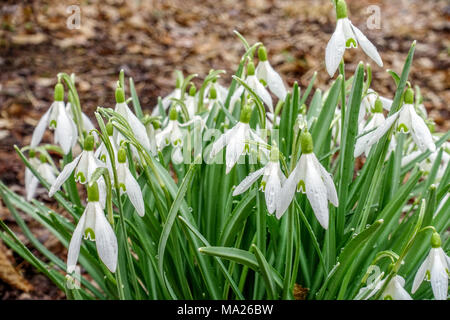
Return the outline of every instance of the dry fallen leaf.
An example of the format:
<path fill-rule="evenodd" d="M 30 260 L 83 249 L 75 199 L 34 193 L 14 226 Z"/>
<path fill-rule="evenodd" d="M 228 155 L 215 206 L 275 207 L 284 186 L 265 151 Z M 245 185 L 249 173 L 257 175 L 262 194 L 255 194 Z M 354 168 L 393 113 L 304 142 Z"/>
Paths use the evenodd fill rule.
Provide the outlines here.
<path fill-rule="evenodd" d="M 0 241 L 0 279 L 12 286 L 22 291 L 29 292 L 33 290 L 33 286 L 24 278 L 22 276 L 13 266 L 9 260 L 5 252 L 7 248 L 5 248 Z"/>

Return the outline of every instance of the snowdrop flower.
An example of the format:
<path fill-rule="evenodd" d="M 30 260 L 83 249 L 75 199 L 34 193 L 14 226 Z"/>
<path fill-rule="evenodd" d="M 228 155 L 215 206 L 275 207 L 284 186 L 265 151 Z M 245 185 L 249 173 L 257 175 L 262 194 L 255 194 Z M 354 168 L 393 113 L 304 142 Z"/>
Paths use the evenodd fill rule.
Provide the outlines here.
<path fill-rule="evenodd" d="M 325 59 L 327 71 L 331 78 L 335 73 L 343 57 L 346 48 L 356 48 L 359 44 L 365 53 L 381 67 L 383 66 L 382 60 L 375 47 L 359 29 L 352 24 L 347 15 L 347 7 L 344 0 L 337 0 L 336 5 L 337 23 L 335 31 L 328 43 L 326 49 L 326 55 Z"/>
<path fill-rule="evenodd" d="M 48 110 L 40 120 L 33 133 L 30 145 L 31 149 L 37 147 L 41 141 L 44 133 L 47 127 L 55 131 L 54 136 L 54 142 L 60 145 L 64 154 L 68 154 L 76 143 L 78 132 L 75 123 L 66 111 L 64 101 L 64 91 L 62 83 L 58 83 L 55 87 L 54 101 Z"/>
<path fill-rule="evenodd" d="M 369 88 L 367 91 L 367 93 L 362 100 L 360 108 L 360 110 L 358 118 L 358 122 L 361 126 L 363 124 L 366 113 L 375 109 L 375 105 L 378 100 L 381 102 L 382 108 L 388 111 L 390 111 L 391 106 L 393 101 L 390 99 L 380 96 L 373 90 Z"/>
<path fill-rule="evenodd" d="M 413 300 L 409 293 L 404 289 L 405 281 L 403 277 L 396 275 L 391 280 L 381 295 L 381 299 L 386 300 Z M 382 279 L 384 273 L 382 273 L 369 285 L 361 289 L 355 298 L 356 299 L 362 299 L 367 300 L 374 296 L 383 286 L 387 279 Z"/>
<path fill-rule="evenodd" d="M 286 179 L 280 168 L 279 159 L 279 149 L 273 146 L 270 155 L 270 160 L 264 167 L 249 174 L 236 188 L 233 193 L 234 197 L 244 192 L 262 175 L 262 179 L 260 189 L 265 195 L 266 206 L 270 214 L 273 214 L 276 208 L 276 199 L 279 198 L 282 185 Z"/>
<path fill-rule="evenodd" d="M 30 161 L 39 174 L 48 182 L 51 184 L 56 180 L 55 170 L 52 166 L 48 164 L 46 156 L 42 155 L 40 157 L 40 161 L 37 161 L 34 156 L 30 159 Z M 36 178 L 28 168 L 25 174 L 27 201 L 31 201 L 34 197 L 39 181 L 37 177 Z M 30 156 L 31 158 L 31 151 Z"/>
<path fill-rule="evenodd" d="M 193 118 L 195 116 L 196 112 L 196 89 L 194 85 L 193 84 L 190 88 L 189 93 L 185 100 L 186 109 L 187 109 L 189 116 L 189 118 Z"/>
<path fill-rule="evenodd" d="M 261 143 L 265 143 L 251 128 L 249 124 L 252 111 L 251 106 L 247 104 L 242 109 L 239 122 L 232 128 L 223 134 L 213 143 L 210 154 L 211 159 L 215 157 L 225 146 L 226 148 L 226 174 L 228 174 L 242 155 L 250 152 L 250 140 Z M 263 156 L 267 156 L 267 150 L 260 148 Z"/>
<path fill-rule="evenodd" d="M 417 115 L 413 105 L 413 93 L 411 89 L 407 89 L 405 93 L 405 104 L 401 107 L 399 111 L 390 116 L 385 120 L 384 124 L 380 126 L 375 130 L 358 139 L 356 146 L 355 144 L 354 156 L 357 157 L 365 150 L 374 144 L 397 122 L 397 130 L 407 133 L 410 132 L 414 141 L 422 152 L 425 152 L 427 149 L 433 152 L 437 151 L 431 134 L 423 119 Z"/>
<path fill-rule="evenodd" d="M 436 300 L 447 300 L 448 284 L 450 265 L 450 258 L 445 253 L 441 246 L 441 239 L 438 233 L 434 232 L 431 238 L 431 245 L 432 247 L 427 257 L 418 270 L 413 282 L 412 293 L 415 293 L 425 278 L 431 282 L 432 290 Z"/>
<path fill-rule="evenodd" d="M 149 121 L 144 121 L 147 134 L 148 137 L 150 142 L 150 151 L 153 156 L 157 155 L 157 151 L 156 136 L 157 135 L 161 132 L 160 123 L 161 122 L 157 121 L 147 120 Z"/>
<path fill-rule="evenodd" d="M 124 148 L 119 148 L 118 155 L 117 174 L 121 196 L 124 193 L 126 193 L 137 212 L 141 217 L 145 215 L 145 208 L 143 199 L 142 192 L 138 183 L 131 173 L 128 166 L 126 159 L 126 152 Z"/>
<path fill-rule="evenodd" d="M 177 119 L 178 118 L 178 114 L 175 108 L 172 107 L 169 114 L 169 118 L 168 125 L 160 133 L 156 135 L 156 143 L 158 150 L 162 150 L 171 143 L 173 147 L 172 156 L 172 160 L 175 164 L 179 164 L 183 162 L 182 148 L 183 144 L 183 135 L 180 128 L 180 124 Z"/>
<path fill-rule="evenodd" d="M 244 82 L 256 93 L 267 106 L 270 112 L 274 114 L 272 99 L 269 93 L 265 88 L 263 84 L 260 82 L 255 74 L 255 69 L 254 65 L 252 61 L 249 61 L 247 67 L 247 77 Z M 232 112 L 235 104 L 243 93 L 245 89 L 243 86 L 239 86 L 233 94 L 230 101 L 230 112 Z"/>
<path fill-rule="evenodd" d="M 437 171 L 435 179 L 435 183 L 440 182 L 450 161 L 450 154 L 446 150 L 445 145 L 449 144 L 447 141 L 442 147 L 444 150 L 442 154 L 441 161 Z M 425 159 L 419 163 L 420 169 L 426 173 L 428 173 L 431 171 L 432 167 L 436 160 L 440 150 L 436 150 L 436 151 L 432 153 Z M 423 153 L 419 150 L 416 150 L 407 155 L 403 157 L 401 163 L 402 167 L 405 166 Z"/>
<path fill-rule="evenodd" d="M 273 69 L 269 62 L 267 58 L 267 52 L 264 46 L 260 46 L 258 50 L 258 54 L 259 60 L 258 66 L 256 68 L 256 74 L 258 79 L 264 81 L 272 92 L 281 100 L 284 101 L 287 94 L 287 91 L 284 84 L 282 79 L 278 73 Z"/>
<path fill-rule="evenodd" d="M 116 101 L 115 112 L 119 113 L 128 123 L 134 135 L 137 140 L 146 150 L 150 150 L 150 144 L 145 127 L 142 123 L 131 111 L 125 101 L 125 97 L 123 89 L 119 87 L 116 90 Z M 121 133 L 118 133 L 117 138 L 117 143 L 120 144 L 120 141 L 123 140 Z M 133 145 L 133 149 L 135 149 Z"/>
<path fill-rule="evenodd" d="M 372 110 L 373 115 L 371 119 L 367 122 L 361 133 L 365 133 L 377 128 L 383 125 L 385 121 L 385 118 L 383 114 L 383 107 L 381 101 L 377 99 L 374 107 Z M 366 156 L 366 158 L 369 154 L 371 147 L 370 145 L 362 145 L 360 144 L 365 142 L 364 135 L 357 140 L 355 148 L 364 148 L 365 146 L 364 152 Z"/>
<path fill-rule="evenodd" d="M 165 111 L 169 108 L 172 103 L 172 98 L 180 99 L 181 97 L 181 92 L 182 80 L 178 77 L 177 76 L 176 84 L 176 88 L 170 93 L 161 100 L 161 103 L 163 107 L 164 111 Z M 153 108 L 152 115 L 153 116 L 159 115 L 159 106 L 157 105 Z"/>
<path fill-rule="evenodd" d="M 302 154 L 298 163 L 284 184 L 280 193 L 277 205 L 277 217 L 281 217 L 287 209 L 292 201 L 296 191 L 301 191 L 306 194 L 317 219 L 324 229 L 328 228 L 329 217 L 328 200 L 335 206 L 338 207 L 338 197 L 332 177 L 320 163 L 313 152 L 313 144 L 311 134 L 307 131 L 302 131 L 300 138 Z"/>
<path fill-rule="evenodd" d="M 27 197 L 27 200 L 29 201 L 34 197 L 32 196 L 27 196 L 32 193 L 31 182 L 35 177 L 32 172 L 28 167 L 25 167 L 24 185 Z M 36 157 L 36 152 L 32 149 L 30 149 L 29 154 L 29 160 L 28 160 L 30 164 L 33 168 L 37 168 L 39 166 L 40 162 Z"/>
<path fill-rule="evenodd" d="M 99 200 L 99 192 L 97 183 L 95 181 L 92 186 L 88 186 L 88 202 L 84 212 L 80 218 L 78 223 L 74 231 L 68 248 L 67 269 L 67 273 L 72 273 L 75 269 L 79 254 L 82 238 L 96 242 L 96 246 L 99 257 L 111 272 L 115 272 L 117 265 L 118 250 L 117 239 L 113 229 L 106 218 Z"/>
<path fill-rule="evenodd" d="M 217 82 L 216 78 L 209 83 L 204 92 L 204 102 L 207 103 L 209 102 L 210 90 L 214 88 L 216 92 L 217 100 L 223 103 L 224 104 L 226 100 L 228 93 L 228 89 Z"/>
<path fill-rule="evenodd" d="M 76 157 L 73 161 L 67 164 L 62 171 L 58 176 L 52 185 L 49 192 L 50 197 L 54 195 L 74 171 L 75 171 L 75 180 L 82 184 L 89 183 L 93 174 L 97 168 L 102 167 L 106 167 L 104 163 L 96 158 L 93 151 L 94 143 L 94 138 L 92 135 L 88 135 L 85 140 L 84 149 L 80 155 Z M 100 193 L 104 196 L 104 191 Z M 104 190 L 101 185 L 101 190 Z"/>

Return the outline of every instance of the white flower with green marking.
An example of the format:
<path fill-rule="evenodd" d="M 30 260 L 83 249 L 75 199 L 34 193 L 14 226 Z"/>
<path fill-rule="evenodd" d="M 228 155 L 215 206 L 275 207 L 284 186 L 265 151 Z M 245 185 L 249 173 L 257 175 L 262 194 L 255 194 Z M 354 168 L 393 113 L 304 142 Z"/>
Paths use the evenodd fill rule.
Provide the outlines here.
<path fill-rule="evenodd" d="M 267 52 L 264 46 L 260 46 L 258 50 L 259 63 L 256 68 L 256 75 L 259 80 L 263 80 L 267 85 L 271 92 L 273 92 L 280 100 L 284 101 L 287 94 L 287 91 L 281 77 L 272 67 L 270 63 L 267 58 Z"/>
<path fill-rule="evenodd" d="M 262 176 L 262 182 L 261 180 L 260 190 L 264 192 L 266 204 L 269 213 L 273 214 L 276 209 L 276 201 L 280 196 L 281 188 L 286 179 L 286 178 L 281 170 L 279 160 L 279 150 L 273 146 L 270 155 L 270 160 L 264 167 L 249 174 L 235 189 L 232 196 L 236 196 L 243 193 Z"/>
<path fill-rule="evenodd" d="M 75 269 L 79 255 L 82 238 L 86 240 L 95 241 L 98 254 L 100 258 L 106 266 L 111 272 L 115 272 L 117 266 L 118 248 L 117 239 L 113 229 L 105 216 L 102 206 L 99 201 L 99 189 L 96 182 L 90 187 L 88 187 L 88 202 L 84 211 L 80 218 L 71 238 L 68 250 L 67 267 L 67 273 L 72 273 Z"/>
<path fill-rule="evenodd" d="M 245 105 L 241 112 L 240 121 L 232 128 L 220 136 L 213 144 L 210 153 L 210 159 L 214 158 L 223 148 L 226 148 L 226 174 L 228 174 L 237 162 L 241 156 L 250 153 L 250 142 L 252 141 L 263 144 L 265 143 L 249 125 L 252 109 L 249 105 Z M 267 149 L 259 148 L 264 156 L 268 156 Z"/>
<path fill-rule="evenodd" d="M 64 91 L 62 83 L 58 83 L 55 87 L 55 100 L 47 111 L 40 120 L 33 133 L 30 145 L 31 149 L 37 147 L 41 141 L 47 127 L 54 130 L 54 140 L 55 144 L 59 144 L 62 149 L 64 154 L 68 154 L 76 144 L 78 135 L 78 131 L 76 125 L 69 114 L 67 113 L 63 99 L 64 99 Z"/>
<path fill-rule="evenodd" d="M 37 171 L 48 183 L 52 184 L 56 179 L 56 170 L 52 166 L 48 164 L 46 156 L 41 154 L 40 161 L 35 158 L 34 152 L 29 152 L 34 156 L 29 159 L 30 163 Z M 37 177 L 33 175 L 33 173 L 27 168 L 25 172 L 25 183 L 26 195 L 27 201 L 31 201 L 34 197 L 39 181 Z"/>
<path fill-rule="evenodd" d="M 296 191 L 300 191 L 306 194 L 316 217 L 323 228 L 327 230 L 329 221 L 329 214 L 328 201 L 337 207 L 338 205 L 338 198 L 335 186 L 332 177 L 320 163 L 313 152 L 313 144 L 311 134 L 305 130 L 300 136 L 301 142 L 302 154 L 296 166 L 283 185 L 277 205 L 276 214 L 277 218 L 280 218 L 288 208 L 292 201 Z"/>
<path fill-rule="evenodd" d="M 441 246 L 441 240 L 438 233 L 434 232 L 431 239 L 431 245 L 432 247 L 427 257 L 418 270 L 414 279 L 412 289 L 412 293 L 415 293 L 422 283 L 426 278 L 431 284 L 433 293 L 436 300 L 447 300 L 448 288 L 448 282 L 450 274 L 449 272 L 450 268 L 450 257 L 446 255 Z"/>
<path fill-rule="evenodd" d="M 132 204 L 136 210 L 140 217 L 144 216 L 145 212 L 145 207 L 144 203 L 141 189 L 138 183 L 130 171 L 126 159 L 126 152 L 124 148 L 120 148 L 118 152 L 117 177 L 118 179 L 120 192 L 121 194 L 126 193 Z"/>
<path fill-rule="evenodd" d="M 173 149 L 172 154 L 172 160 L 175 164 L 179 164 L 183 162 L 182 148 L 183 144 L 183 134 L 180 128 L 180 124 L 177 119 L 179 114 L 173 106 L 170 111 L 168 125 L 156 135 L 156 144 L 159 151 L 163 150 L 167 145 L 172 145 Z"/>
<path fill-rule="evenodd" d="M 337 22 L 335 31 L 327 44 L 325 61 L 328 74 L 333 77 L 344 55 L 345 49 L 353 48 L 357 48 L 358 44 L 359 44 L 365 53 L 381 67 L 383 66 L 382 60 L 376 48 L 359 29 L 352 24 L 348 17 L 346 4 L 344 0 L 337 0 L 336 4 Z"/>
<path fill-rule="evenodd" d="M 398 131 L 401 131 L 405 133 L 410 133 L 414 141 L 422 152 L 429 150 L 432 152 L 436 152 L 436 147 L 431 134 L 425 122 L 416 112 L 413 105 L 413 93 L 411 89 L 408 89 L 405 93 L 405 104 L 395 113 L 387 118 L 384 123 L 375 130 L 359 138 L 355 146 L 354 155 L 356 158 L 378 141 L 395 123 Z"/>

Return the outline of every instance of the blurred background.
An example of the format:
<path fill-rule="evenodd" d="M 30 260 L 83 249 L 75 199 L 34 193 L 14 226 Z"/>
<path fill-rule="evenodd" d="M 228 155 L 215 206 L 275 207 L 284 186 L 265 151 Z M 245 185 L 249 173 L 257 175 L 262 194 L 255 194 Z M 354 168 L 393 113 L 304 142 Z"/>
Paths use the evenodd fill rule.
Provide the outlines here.
<path fill-rule="evenodd" d="M 83 110 L 92 118 L 96 106 L 115 107 L 114 90 L 120 69 L 125 69 L 125 75 L 133 77 L 144 112 L 149 112 L 159 97 L 172 91 L 175 84 L 174 69 L 182 70 L 185 76 L 197 72 L 199 84 L 210 69 L 222 69 L 227 72 L 219 82 L 228 86 L 245 49 L 232 30 L 237 30 L 251 43 L 261 41 L 266 46 L 272 66 L 280 73 L 290 87 L 296 80 L 304 90 L 315 70 L 319 73 L 314 87 L 326 89 L 331 81 L 325 69 L 324 58 L 326 45 L 335 28 L 335 14 L 330 0 L 168 0 L 46 1 L 30 0 L 26 1 L 0 1 L 0 179 L 16 191 L 23 192 L 24 168 L 13 150 L 13 145 L 24 146 L 30 142 L 32 132 L 39 119 L 51 104 L 57 72 L 75 73 Z M 385 65 L 381 69 L 372 62 L 373 76 L 372 88 L 384 96 L 392 98 L 395 91 L 395 83 L 385 70 L 390 69 L 400 72 L 412 41 L 417 39 L 417 47 L 409 79 L 412 85 L 420 85 L 429 116 L 436 122 L 437 131 L 447 131 L 450 127 L 449 108 L 447 104 L 450 98 L 450 2 L 446 0 L 399 0 L 393 1 L 347 0 L 350 20 L 376 45 Z M 65 296 L 43 276 L 0 243 L 0 299 L 61 299 Z M 49 249 L 65 258 L 65 249 L 35 222 L 24 216 L 32 230 Z M 371 62 L 361 49 L 346 51 L 347 74 L 351 74 L 359 61 Z M 15 223 L 5 206 L 0 202 L 0 217 L 15 231 Z M 49 201 L 43 188 L 39 200 Z M 48 131 L 43 141 L 53 141 Z"/>

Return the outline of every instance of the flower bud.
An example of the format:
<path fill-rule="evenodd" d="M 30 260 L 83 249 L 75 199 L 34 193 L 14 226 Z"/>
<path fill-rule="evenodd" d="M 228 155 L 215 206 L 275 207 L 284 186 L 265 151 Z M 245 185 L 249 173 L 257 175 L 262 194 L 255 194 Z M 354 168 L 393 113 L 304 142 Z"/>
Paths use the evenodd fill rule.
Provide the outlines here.
<path fill-rule="evenodd" d="M 126 162 L 126 158 L 127 158 L 125 149 L 122 146 L 118 151 L 118 162 L 120 163 L 124 163 Z"/>
<path fill-rule="evenodd" d="M 432 235 L 431 240 L 431 244 L 432 248 L 440 248 L 441 246 L 441 239 L 439 233 L 435 232 Z"/>
<path fill-rule="evenodd" d="M 36 155 L 36 153 L 34 149 L 30 149 L 29 152 L 29 158 L 34 158 Z"/>
<path fill-rule="evenodd" d="M 241 111 L 240 118 L 240 120 L 239 121 L 243 123 L 249 123 L 250 121 L 251 116 L 252 112 L 252 108 L 249 104 L 245 104 Z"/>
<path fill-rule="evenodd" d="M 269 60 L 267 58 L 267 52 L 265 47 L 264 46 L 260 46 L 258 49 L 258 57 L 260 61 L 265 61 Z"/>
<path fill-rule="evenodd" d="M 410 88 L 408 88 L 405 92 L 404 96 L 404 100 L 405 104 L 413 104 L 414 98 L 414 93 L 412 89 Z"/>
<path fill-rule="evenodd" d="M 177 120 L 178 116 L 178 114 L 175 108 L 176 107 L 172 107 L 170 110 L 169 115 L 169 119 L 172 120 Z"/>
<path fill-rule="evenodd" d="M 94 136 L 91 134 L 90 134 L 85 138 L 84 145 L 84 150 L 87 151 L 93 151 L 94 147 Z"/>
<path fill-rule="evenodd" d="M 253 62 L 251 60 L 249 63 L 248 61 L 247 68 L 247 75 L 250 76 L 255 75 L 255 67 Z"/>
<path fill-rule="evenodd" d="M 308 154 L 313 152 L 313 143 L 311 134 L 307 131 L 303 131 L 300 136 L 300 140 L 301 148 L 303 154 Z"/>
<path fill-rule="evenodd" d="M 113 130 L 114 128 L 112 123 L 110 122 L 109 121 L 106 125 L 106 129 L 108 136 L 112 136 L 113 134 Z"/>
<path fill-rule="evenodd" d="M 89 202 L 98 202 L 99 200 L 99 191 L 97 181 L 93 182 L 92 186 L 88 185 L 87 189 L 88 201 Z"/>
<path fill-rule="evenodd" d="M 122 88 L 118 87 L 115 92 L 116 103 L 124 103 L 125 101 L 125 97 L 124 90 Z"/>
<path fill-rule="evenodd" d="M 39 158 L 41 163 L 46 163 L 47 161 L 47 157 L 43 154 L 41 154 Z"/>
<path fill-rule="evenodd" d="M 55 86 L 54 93 L 54 100 L 57 101 L 63 101 L 64 99 L 64 88 L 62 84 L 61 83 L 57 83 Z"/>
<path fill-rule="evenodd" d="M 345 1 L 343 0 L 337 0 L 336 3 L 336 11 L 337 19 L 347 18 L 348 14 L 347 13 L 347 6 Z"/>

